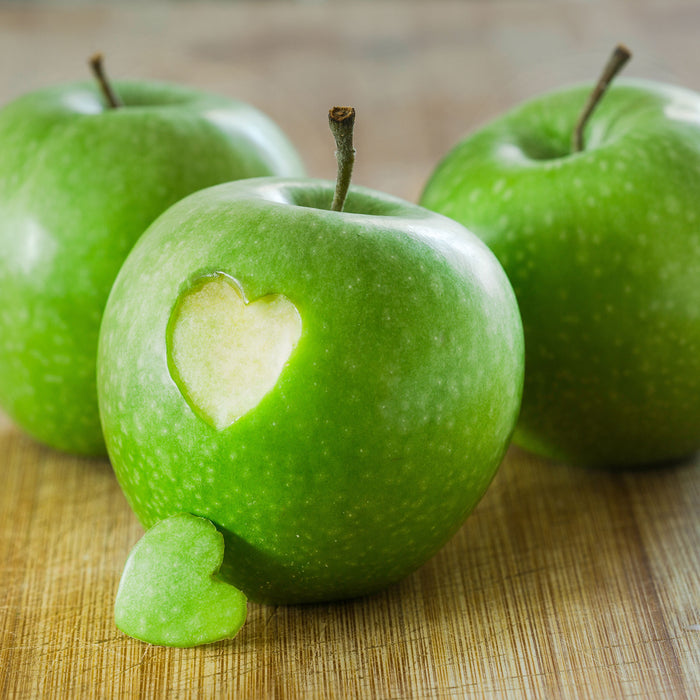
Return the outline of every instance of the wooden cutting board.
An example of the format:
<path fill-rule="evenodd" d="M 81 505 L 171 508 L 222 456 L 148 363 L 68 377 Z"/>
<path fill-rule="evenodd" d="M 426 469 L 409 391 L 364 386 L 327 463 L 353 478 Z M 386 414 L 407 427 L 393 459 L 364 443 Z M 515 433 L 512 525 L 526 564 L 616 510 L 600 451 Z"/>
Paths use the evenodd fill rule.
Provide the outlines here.
<path fill-rule="evenodd" d="M 125 637 L 113 625 L 112 606 L 124 560 L 142 532 L 120 491 L 106 461 L 77 459 L 33 444 L 0 415 L 0 698 L 216 697 L 287 698 L 613 698 L 700 697 L 700 459 L 665 470 L 615 475 L 548 463 L 512 448 L 488 493 L 461 530 L 438 555 L 407 580 L 377 596 L 339 604 L 296 607 L 250 606 L 248 623 L 234 640 L 191 650 L 156 648 Z M 560 83 L 592 77 L 615 41 L 626 40 L 638 53 L 629 73 L 676 81 L 700 90 L 697 53 L 700 7 L 688 2 L 587 3 L 545 2 L 475 3 L 437 1 L 429 3 L 377 2 L 147 5 L 129 8 L 104 6 L 73 10 L 0 6 L 0 102 L 46 83 L 83 77 L 86 57 L 98 48 L 106 52 L 111 73 L 182 81 L 251 101 L 285 126 L 315 176 L 333 177 L 332 143 L 325 126 L 326 111 L 333 103 L 351 103 L 358 109 L 356 182 L 414 200 L 434 163 L 462 133 L 518 101 Z"/>
<path fill-rule="evenodd" d="M 430 697 L 664 697 L 693 698 L 700 690 L 700 464 L 696 461 L 669 470 L 617 476 L 549 464 L 512 449 L 487 495 L 457 536 L 432 560 L 404 582 L 377 596 L 341 604 L 294 607 L 249 606 L 249 619 L 235 640 L 190 650 L 153 647 L 123 636 L 114 626 L 111 610 L 123 563 L 142 531 L 124 500 L 106 461 L 69 458 L 34 444 L 4 421 L 0 425 L 0 451 L 4 486 L 0 495 L 0 697 L 368 697 L 391 698 Z"/>

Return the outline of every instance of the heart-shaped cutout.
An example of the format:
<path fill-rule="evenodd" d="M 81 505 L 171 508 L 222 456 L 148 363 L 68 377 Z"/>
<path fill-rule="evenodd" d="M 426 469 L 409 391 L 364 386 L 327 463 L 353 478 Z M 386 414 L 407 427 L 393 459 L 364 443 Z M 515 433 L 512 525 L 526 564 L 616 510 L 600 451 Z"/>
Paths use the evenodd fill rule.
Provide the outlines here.
<path fill-rule="evenodd" d="M 125 566 L 115 602 L 115 620 L 118 627 L 128 635 L 151 644 L 180 647 L 190 647 L 233 637 L 244 623 L 247 611 L 245 594 L 216 577 L 224 557 L 224 538 L 209 520 L 183 513 L 161 521 L 147 531 L 131 552 Z"/>
<path fill-rule="evenodd" d="M 168 348 L 171 375 L 192 409 L 218 430 L 228 427 L 258 404 L 275 385 L 301 335 L 301 318 L 294 304 L 282 294 L 270 294 L 248 304 L 240 286 L 234 279 L 221 272 L 201 279 L 179 299 L 169 325 Z"/>

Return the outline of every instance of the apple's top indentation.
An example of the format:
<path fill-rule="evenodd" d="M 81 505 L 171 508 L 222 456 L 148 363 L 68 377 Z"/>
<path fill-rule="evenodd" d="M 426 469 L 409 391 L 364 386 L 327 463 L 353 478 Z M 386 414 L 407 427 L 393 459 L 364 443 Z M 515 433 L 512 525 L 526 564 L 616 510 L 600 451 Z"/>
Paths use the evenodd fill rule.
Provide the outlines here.
<path fill-rule="evenodd" d="M 171 375 L 185 399 L 196 413 L 218 430 L 227 428 L 253 408 L 273 389 L 301 335 L 302 324 L 300 315 L 294 304 L 282 294 L 269 294 L 248 304 L 240 283 L 221 272 L 200 279 L 180 297 L 174 309 L 168 328 L 168 361 Z"/>

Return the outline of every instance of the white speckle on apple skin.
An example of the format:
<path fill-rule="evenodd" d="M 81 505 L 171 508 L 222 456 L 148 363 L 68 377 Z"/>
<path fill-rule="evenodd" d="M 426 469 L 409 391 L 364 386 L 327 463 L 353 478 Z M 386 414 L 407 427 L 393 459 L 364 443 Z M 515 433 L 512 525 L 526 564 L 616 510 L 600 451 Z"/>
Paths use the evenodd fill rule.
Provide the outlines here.
<path fill-rule="evenodd" d="M 681 205 L 677 197 L 673 195 L 667 195 L 664 200 L 665 210 L 670 214 L 678 214 L 681 209 Z"/>

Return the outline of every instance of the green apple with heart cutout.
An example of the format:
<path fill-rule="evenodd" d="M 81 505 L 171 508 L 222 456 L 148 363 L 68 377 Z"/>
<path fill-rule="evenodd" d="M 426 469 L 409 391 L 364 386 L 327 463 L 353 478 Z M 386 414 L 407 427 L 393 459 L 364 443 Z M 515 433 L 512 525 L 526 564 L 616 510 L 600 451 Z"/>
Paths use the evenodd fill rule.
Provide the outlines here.
<path fill-rule="evenodd" d="M 265 115 L 244 103 L 181 86 L 154 82 L 121 81 L 111 85 L 93 62 L 103 85 L 84 83 L 55 86 L 21 97 L 0 111 L 0 405 L 28 434 L 52 447 L 81 454 L 103 454 L 105 450 L 99 419 L 95 381 L 95 362 L 100 319 L 109 291 L 124 258 L 138 237 L 161 212 L 186 195 L 204 187 L 231 180 L 262 175 L 300 175 L 303 171 L 299 158 L 283 134 Z"/>
<path fill-rule="evenodd" d="M 206 644 L 234 637 L 244 623 L 247 613 L 246 598 L 241 592 L 220 579 L 218 572 L 224 556 L 224 542 L 221 533 L 207 520 L 184 513 L 160 521 L 143 536 L 130 553 L 120 583 L 115 603 L 115 620 L 117 627 L 130 636 L 152 644 L 179 647 L 188 647 Z"/>
<path fill-rule="evenodd" d="M 488 248 L 459 224 L 417 206 L 369 189 L 351 186 L 342 206 L 343 176 L 337 184 L 315 179 L 260 178 L 208 188 L 179 202 L 159 217 L 130 252 L 110 294 L 100 334 L 98 380 L 101 414 L 110 458 L 127 499 L 145 528 L 180 511 L 207 518 L 222 532 L 227 546 L 220 575 L 257 602 L 294 603 L 345 598 L 377 591 L 419 567 L 450 538 L 483 495 L 504 455 L 518 413 L 523 371 L 522 327 L 515 299 L 505 274 Z M 346 123 L 350 111 L 334 109 L 332 122 Z"/>
<path fill-rule="evenodd" d="M 491 247 L 508 273 L 521 307 L 526 341 L 526 372 L 521 415 L 513 441 L 534 452 L 573 463 L 619 468 L 684 458 L 700 448 L 700 151 L 700 95 L 679 87 L 639 80 L 621 81 L 604 90 L 626 55 L 621 47 L 593 94 L 589 85 L 571 87 L 535 98 L 468 136 L 446 156 L 428 181 L 420 203 L 465 224 Z"/>

